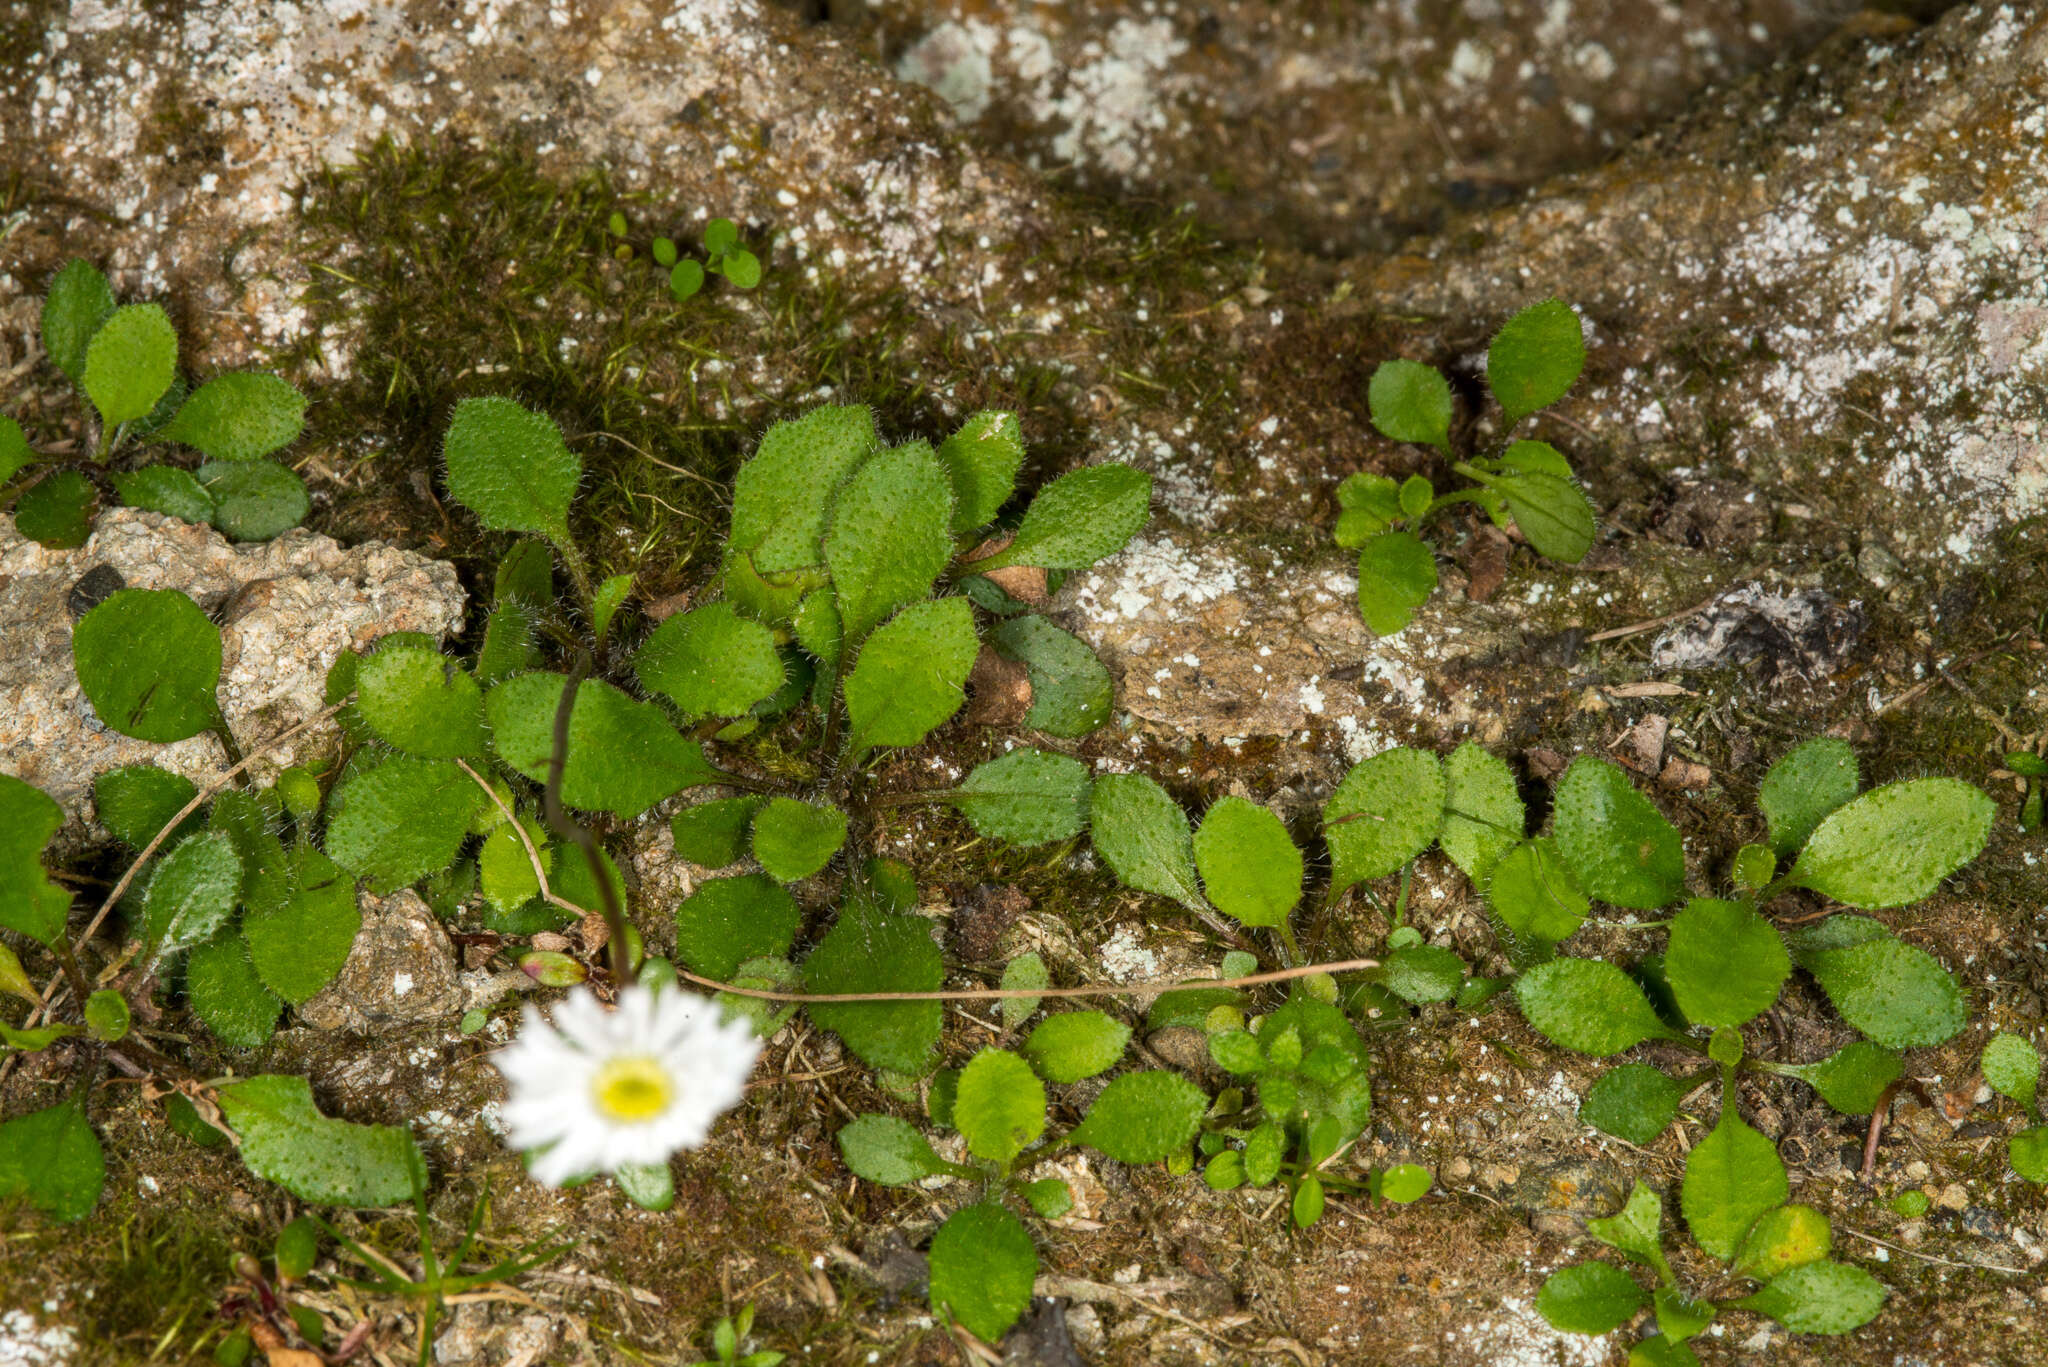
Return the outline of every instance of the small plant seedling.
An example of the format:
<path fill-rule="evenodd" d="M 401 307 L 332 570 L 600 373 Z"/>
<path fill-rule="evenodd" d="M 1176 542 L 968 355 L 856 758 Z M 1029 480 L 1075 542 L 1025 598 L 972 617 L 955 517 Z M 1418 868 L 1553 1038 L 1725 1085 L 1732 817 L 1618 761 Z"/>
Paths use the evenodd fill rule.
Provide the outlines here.
<path fill-rule="evenodd" d="M 1985 1081 L 1994 1091 L 2017 1104 L 2025 1117 L 2036 1122 L 2013 1133 L 2008 1140 L 2008 1157 L 2013 1171 L 2034 1184 L 2048 1184 L 2048 1124 L 2037 1123 L 2048 1118 L 2040 1112 L 2038 1087 L 2042 1061 L 2039 1052 L 2029 1039 L 2014 1033 L 1997 1033 L 1986 1045 L 1979 1064 Z"/>
<path fill-rule="evenodd" d="M 755 1316 L 755 1306 L 750 1303 L 742 1306 L 737 1315 L 720 1317 L 713 1325 L 710 1334 L 711 1357 L 691 1365 L 691 1367 L 776 1367 L 786 1359 L 787 1354 L 773 1350 L 758 1350 L 742 1355 L 738 1352 L 751 1334 Z"/>
<path fill-rule="evenodd" d="M 1434 447 L 1471 486 L 1441 496 L 1427 477 L 1415 474 L 1402 481 L 1371 473 L 1352 474 L 1338 486 L 1337 545 L 1358 552 L 1359 612 L 1376 635 L 1389 635 L 1405 627 L 1438 586 L 1435 550 L 1416 530 L 1439 512 L 1462 503 L 1475 503 L 1503 530 L 1512 526 L 1539 555 L 1575 565 L 1591 550 L 1596 530 L 1594 511 L 1563 454 L 1546 442 L 1523 437 L 1494 455 L 1456 455 L 1451 441 L 1455 402 L 1449 381 L 1436 368 L 1406 359 L 1382 362 L 1369 381 L 1368 404 L 1373 426 L 1394 441 Z M 1579 317 L 1567 304 L 1551 298 L 1520 311 L 1499 330 L 1488 351 L 1487 384 L 1502 410 L 1505 432 L 1512 432 L 1524 419 L 1561 399 L 1583 369 L 1584 349 Z"/>
<path fill-rule="evenodd" d="M 741 233 L 732 219 L 714 218 L 706 226 L 702 237 L 703 261 L 681 255 L 675 240 L 665 236 L 657 236 L 651 244 L 650 257 L 666 274 L 672 297 L 679 302 L 698 294 L 706 283 L 708 274 L 719 274 L 735 287 L 744 290 L 756 289 L 762 278 L 762 263 L 756 254 L 742 245 Z M 624 236 L 624 216 L 615 214 L 615 235 Z"/>
<path fill-rule="evenodd" d="M 307 400 L 277 375 L 251 371 L 223 373 L 194 388 L 178 370 L 176 333 L 162 307 L 149 303 L 118 305 L 104 275 L 84 260 L 72 260 L 53 277 L 42 312 L 42 340 L 49 360 L 75 384 L 85 401 L 84 456 L 37 453 L 14 418 L 0 416 L 0 508 L 11 504 L 18 530 L 49 548 L 69 548 L 84 544 L 97 505 L 114 502 L 211 525 L 237 541 L 268 540 L 302 521 L 311 506 L 304 484 L 290 467 L 269 458 L 299 437 Z M 195 470 L 161 458 L 165 447 L 190 447 L 205 459 Z M 38 477 L 19 485 L 24 472 Z"/>

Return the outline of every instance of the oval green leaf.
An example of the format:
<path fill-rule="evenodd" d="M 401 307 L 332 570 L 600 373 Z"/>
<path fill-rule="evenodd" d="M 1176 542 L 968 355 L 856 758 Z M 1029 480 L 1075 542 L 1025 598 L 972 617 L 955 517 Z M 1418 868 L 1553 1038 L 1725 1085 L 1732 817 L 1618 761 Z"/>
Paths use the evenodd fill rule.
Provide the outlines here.
<path fill-rule="evenodd" d="M 1969 784 L 1944 777 L 1889 784 L 1848 802 L 1821 821 L 1796 861 L 1789 880 L 1850 906 L 1867 910 L 1907 905 L 1930 895 L 1944 878 L 1978 855 L 1987 841 L 1996 806 L 1989 797 Z"/>
<path fill-rule="evenodd" d="M 1191 846 L 1207 897 L 1218 908 L 1248 927 L 1279 927 L 1301 899 L 1304 859 L 1279 819 L 1267 808 L 1238 797 L 1226 796 L 1209 808 Z"/>
<path fill-rule="evenodd" d="M 1659 1019 L 1639 986 L 1619 968 L 1602 960 L 1562 958 L 1534 967 L 1520 978 L 1514 991 L 1525 1016 L 1533 1027 L 1557 1044 L 1594 1056 L 1609 1056 L 1652 1038 L 1672 1039 L 1680 1037 Z"/>
<path fill-rule="evenodd" d="M 1368 758 L 1353 767 L 1326 802 L 1323 813 L 1325 838 L 1332 856 L 1332 898 L 1360 881 L 1391 875 L 1426 849 L 1443 825 L 1447 788 L 1443 766 L 1434 754 L 1402 746 Z"/>
<path fill-rule="evenodd" d="M 1554 834 L 1558 848 L 1582 888 L 1593 897 L 1621 907 L 1649 910 L 1664 907 L 1683 893 L 1685 872 L 1684 855 L 1680 834 L 1630 782 L 1617 765 L 1583 754 L 1575 760 L 1557 786 Z"/>

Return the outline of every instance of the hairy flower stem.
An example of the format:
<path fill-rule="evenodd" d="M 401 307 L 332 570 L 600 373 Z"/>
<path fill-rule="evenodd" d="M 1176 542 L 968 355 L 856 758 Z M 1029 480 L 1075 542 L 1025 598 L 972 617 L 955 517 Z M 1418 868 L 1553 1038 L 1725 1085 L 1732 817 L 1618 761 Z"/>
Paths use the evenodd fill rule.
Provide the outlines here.
<path fill-rule="evenodd" d="M 554 721 L 552 749 L 543 800 L 546 821 L 556 834 L 575 843 L 582 851 L 599 892 L 608 932 L 608 952 L 613 981 L 621 987 L 632 981 L 633 966 L 627 921 L 596 840 L 586 827 L 570 818 L 561 801 L 560 792 L 565 771 L 571 716 L 580 685 L 593 667 L 588 651 L 580 653 L 566 682 Z"/>

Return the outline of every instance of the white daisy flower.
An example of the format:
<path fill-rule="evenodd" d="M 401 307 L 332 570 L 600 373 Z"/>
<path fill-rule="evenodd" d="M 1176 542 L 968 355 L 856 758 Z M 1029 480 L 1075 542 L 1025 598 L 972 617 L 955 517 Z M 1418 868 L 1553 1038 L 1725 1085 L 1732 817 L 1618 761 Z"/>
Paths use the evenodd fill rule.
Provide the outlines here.
<path fill-rule="evenodd" d="M 511 1094 L 501 1111 L 510 1145 L 528 1151 L 531 1175 L 552 1187 L 581 1175 L 665 1162 L 674 1151 L 703 1145 L 716 1118 L 739 1102 L 761 1045 L 745 1018 L 724 1023 L 716 1003 L 686 992 L 632 986 L 620 992 L 616 1009 L 607 1011 L 589 991 L 578 991 L 556 1005 L 552 1027 L 532 1004 L 526 1005 L 522 1032 L 491 1060 L 506 1080 Z"/>

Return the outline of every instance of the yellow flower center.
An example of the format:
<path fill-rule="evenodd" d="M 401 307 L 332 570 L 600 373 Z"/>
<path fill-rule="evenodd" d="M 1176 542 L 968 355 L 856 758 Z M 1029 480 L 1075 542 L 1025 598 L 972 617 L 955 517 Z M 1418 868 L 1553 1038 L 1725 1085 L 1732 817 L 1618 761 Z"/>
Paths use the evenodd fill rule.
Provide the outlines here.
<path fill-rule="evenodd" d="M 610 1060 L 600 1069 L 592 1084 L 597 1109 L 609 1120 L 630 1125 L 651 1120 L 667 1109 L 674 1097 L 674 1087 L 668 1074 L 655 1059 L 645 1056 L 625 1056 Z"/>

